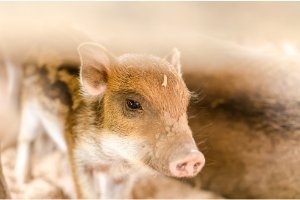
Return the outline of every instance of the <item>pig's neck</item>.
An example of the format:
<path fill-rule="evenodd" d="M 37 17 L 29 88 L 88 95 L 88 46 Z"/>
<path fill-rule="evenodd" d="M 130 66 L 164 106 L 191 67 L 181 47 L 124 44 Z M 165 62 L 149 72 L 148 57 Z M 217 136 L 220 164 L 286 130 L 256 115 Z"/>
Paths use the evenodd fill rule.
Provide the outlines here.
<path fill-rule="evenodd" d="M 73 100 L 74 98 L 71 114 L 71 121 L 73 128 L 74 135 L 75 134 L 90 134 L 94 132 L 94 134 L 99 133 L 100 130 L 103 129 L 103 102 L 100 98 L 96 97 L 92 97 L 81 94 L 83 93 L 79 90 L 78 90 L 74 93 Z"/>

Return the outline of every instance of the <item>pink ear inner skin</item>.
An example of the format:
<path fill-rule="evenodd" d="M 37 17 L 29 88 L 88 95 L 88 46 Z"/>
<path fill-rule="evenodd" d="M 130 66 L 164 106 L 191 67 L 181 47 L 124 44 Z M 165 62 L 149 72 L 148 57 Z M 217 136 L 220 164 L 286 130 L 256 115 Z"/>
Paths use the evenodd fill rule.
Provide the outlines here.
<path fill-rule="evenodd" d="M 89 94 L 94 96 L 101 95 L 105 92 L 106 88 L 106 85 L 100 85 L 96 87 L 92 87 L 88 84 L 84 82 L 83 84 L 85 89 L 88 93 Z"/>

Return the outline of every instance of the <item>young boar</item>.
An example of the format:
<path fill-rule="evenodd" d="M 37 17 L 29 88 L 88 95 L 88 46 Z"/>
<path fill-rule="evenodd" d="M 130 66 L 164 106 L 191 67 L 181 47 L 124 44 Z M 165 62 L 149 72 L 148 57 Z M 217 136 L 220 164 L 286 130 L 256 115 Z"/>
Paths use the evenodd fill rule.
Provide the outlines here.
<path fill-rule="evenodd" d="M 92 43 L 84 43 L 79 46 L 80 63 L 66 63 L 52 59 L 50 63 L 38 58 L 38 61 L 30 60 L 25 64 L 22 91 L 22 115 L 16 169 L 16 175 L 19 183 L 25 182 L 29 174 L 29 158 L 32 142 L 38 133 L 38 129 L 42 126 L 62 151 L 68 151 L 77 197 L 82 198 L 96 198 L 96 193 L 93 189 L 93 179 L 85 170 L 89 165 L 108 164 L 118 167 L 120 172 L 127 171 L 128 165 L 120 160 L 128 159 L 140 165 L 146 165 L 164 175 L 176 177 L 193 177 L 201 170 L 205 162 L 203 154 L 198 150 L 189 127 L 186 113 L 190 98 L 190 93 L 181 77 L 179 53 L 176 49 L 172 54 L 165 59 L 147 55 L 129 54 L 116 57 L 99 45 Z"/>

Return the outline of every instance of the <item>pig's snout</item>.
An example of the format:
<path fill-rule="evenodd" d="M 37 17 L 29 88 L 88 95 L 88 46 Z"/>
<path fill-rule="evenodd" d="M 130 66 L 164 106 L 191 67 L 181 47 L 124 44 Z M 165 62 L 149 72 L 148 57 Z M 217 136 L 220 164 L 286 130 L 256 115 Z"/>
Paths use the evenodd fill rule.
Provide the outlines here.
<path fill-rule="evenodd" d="M 200 172 L 203 167 L 205 163 L 205 159 L 203 154 L 199 151 L 194 151 L 181 158 L 177 159 L 174 160 L 170 162 L 169 167 L 171 174 L 176 177 L 191 177 L 196 175 Z"/>

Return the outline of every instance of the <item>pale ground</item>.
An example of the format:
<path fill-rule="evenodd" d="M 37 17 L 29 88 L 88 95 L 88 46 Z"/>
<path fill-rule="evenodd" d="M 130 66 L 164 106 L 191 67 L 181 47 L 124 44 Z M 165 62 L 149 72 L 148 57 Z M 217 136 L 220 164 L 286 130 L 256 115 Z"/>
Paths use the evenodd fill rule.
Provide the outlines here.
<path fill-rule="evenodd" d="M 37 158 L 33 165 L 34 167 L 33 169 L 32 180 L 23 186 L 17 186 L 13 170 L 15 165 L 14 164 L 15 162 L 16 152 L 15 148 L 10 148 L 2 152 L 4 172 L 8 187 L 11 193 L 11 198 L 65 198 L 69 197 L 64 193 L 62 187 L 68 183 L 66 174 L 69 174 L 64 170 L 60 168 L 62 168 L 61 164 L 64 160 L 61 154 L 57 151 L 43 156 L 42 154 L 37 161 Z"/>
<path fill-rule="evenodd" d="M 26 44 L 28 38 L 33 38 L 37 34 L 46 40 L 49 39 L 45 33 L 49 30 L 54 31 L 61 28 L 76 29 L 110 48 L 117 54 L 128 52 L 154 53 L 161 56 L 166 55 L 171 48 L 177 47 L 182 51 L 183 66 L 187 68 L 208 62 L 215 62 L 214 47 L 220 51 L 230 51 L 231 47 L 236 45 L 247 48 L 249 52 L 261 53 L 268 52 L 275 54 L 283 54 L 287 56 L 299 56 L 298 48 L 300 44 L 300 2 L 281 3 L 283 2 L 263 3 L 252 2 L 248 3 L 235 2 L 227 3 L 214 3 L 197 2 L 185 3 L 159 2 L 119 3 L 115 2 L 109 3 L 92 2 L 88 3 L 79 2 L 67 3 L 56 2 L 48 3 L 32 3 L 18 2 L 8 3 L 0 2 L 0 27 L 6 27 L 1 30 L 0 37 L 1 44 L 7 47 L 14 53 L 16 44 Z M 35 158 L 33 162 L 33 180 L 24 187 L 17 187 L 13 173 L 15 158 L 15 146 L 10 147 L 2 152 L 2 159 L 4 171 L 12 197 L 33 198 L 63 198 L 67 196 L 61 188 L 68 186 L 65 158 L 58 151 L 50 151 L 54 149 L 50 142 L 37 145 Z M 7 99 L 7 94 L 2 92 L 0 97 L 0 140 L 2 148 L 14 144 L 18 127 L 18 115 L 10 105 Z M 0 91 L 6 91 L 6 84 L 0 84 Z M 205 54 L 205 61 L 201 60 Z"/>

